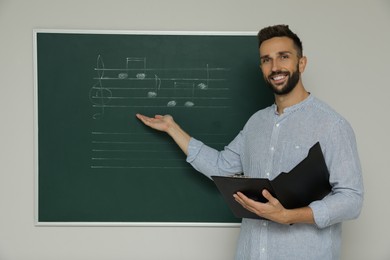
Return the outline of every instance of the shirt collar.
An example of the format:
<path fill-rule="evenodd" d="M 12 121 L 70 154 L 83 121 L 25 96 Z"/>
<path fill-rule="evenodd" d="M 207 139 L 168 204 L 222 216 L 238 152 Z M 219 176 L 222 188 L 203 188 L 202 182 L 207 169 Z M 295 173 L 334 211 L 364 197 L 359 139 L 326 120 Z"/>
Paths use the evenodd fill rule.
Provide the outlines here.
<path fill-rule="evenodd" d="M 296 104 L 291 106 L 284 109 L 283 114 L 289 114 L 294 112 L 298 110 L 307 106 L 313 99 L 314 98 L 312 94 L 310 93 L 309 92 L 309 96 L 300 102 Z M 277 106 L 274 102 L 273 107 L 274 112 L 276 115 L 280 115 L 279 114 L 277 110 Z"/>

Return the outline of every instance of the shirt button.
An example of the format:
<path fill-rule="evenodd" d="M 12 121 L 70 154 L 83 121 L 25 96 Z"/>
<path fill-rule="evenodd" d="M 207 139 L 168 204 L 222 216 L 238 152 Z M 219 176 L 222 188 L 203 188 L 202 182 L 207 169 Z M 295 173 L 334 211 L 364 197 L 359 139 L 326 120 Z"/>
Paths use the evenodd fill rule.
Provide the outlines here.
<path fill-rule="evenodd" d="M 276 127 L 279 127 L 281 125 L 278 123 L 277 122 Z"/>
<path fill-rule="evenodd" d="M 266 176 L 269 177 L 270 175 L 269 171 L 268 173 L 267 171 Z"/>
<path fill-rule="evenodd" d="M 264 251 L 267 249 L 263 248 L 261 250 L 262 252 L 266 252 Z"/>
<path fill-rule="evenodd" d="M 272 152 L 273 150 L 274 152 L 274 147 L 273 146 L 270 148 Z"/>
<path fill-rule="evenodd" d="M 267 222 L 263 222 L 263 226 L 267 226 Z"/>

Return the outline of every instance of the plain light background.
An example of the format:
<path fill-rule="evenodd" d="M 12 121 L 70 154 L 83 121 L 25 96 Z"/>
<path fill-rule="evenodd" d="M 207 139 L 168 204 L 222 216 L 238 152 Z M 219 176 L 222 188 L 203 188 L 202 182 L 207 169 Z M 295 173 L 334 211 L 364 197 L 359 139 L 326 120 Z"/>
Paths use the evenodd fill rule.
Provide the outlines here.
<path fill-rule="evenodd" d="M 308 63 L 304 76 L 304 86 L 316 96 L 328 103 L 349 120 L 355 130 L 363 170 L 366 195 L 362 214 L 358 220 L 345 222 L 343 232 L 343 245 L 342 260 L 390 260 L 389 222 L 390 216 L 389 134 L 390 126 L 388 111 L 390 91 L 389 75 L 390 63 L 390 0 L 355 1 L 351 0 L 306 1 L 216 0 L 144 0 L 140 1 L 40 0 L 0 0 L 0 215 L 0 260 L 63 260 L 114 259 L 233 260 L 239 228 L 191 227 L 34 227 L 34 90 L 32 29 L 63 29 L 185 31 L 257 31 L 265 26 L 283 23 L 288 24 L 302 39 Z"/>

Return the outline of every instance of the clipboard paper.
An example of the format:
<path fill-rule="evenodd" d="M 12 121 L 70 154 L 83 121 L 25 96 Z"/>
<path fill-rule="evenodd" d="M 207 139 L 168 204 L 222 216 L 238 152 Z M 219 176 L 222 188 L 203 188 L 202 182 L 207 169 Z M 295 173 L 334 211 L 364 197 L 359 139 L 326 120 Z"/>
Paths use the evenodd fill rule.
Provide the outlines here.
<path fill-rule="evenodd" d="M 263 189 L 267 189 L 285 208 L 290 209 L 308 206 L 312 201 L 319 200 L 331 192 L 331 186 L 329 182 L 329 174 L 319 142 L 311 147 L 306 158 L 304 159 L 289 172 L 281 172 L 275 179 L 271 180 L 264 178 L 250 178 L 243 175 L 241 177 L 233 176 L 211 176 L 220 192 L 235 216 L 239 218 L 248 218 L 263 219 L 242 207 L 232 196 L 239 191 L 252 199 L 263 203 L 268 201 L 260 194 Z"/>

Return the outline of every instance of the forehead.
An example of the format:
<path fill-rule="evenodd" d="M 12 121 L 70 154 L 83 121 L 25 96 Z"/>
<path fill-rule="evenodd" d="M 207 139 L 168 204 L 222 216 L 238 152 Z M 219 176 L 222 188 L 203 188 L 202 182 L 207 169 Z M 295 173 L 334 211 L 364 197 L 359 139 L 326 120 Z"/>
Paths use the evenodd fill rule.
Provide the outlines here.
<path fill-rule="evenodd" d="M 296 54 L 297 52 L 295 48 L 293 40 L 287 37 L 274 37 L 270 39 L 263 42 L 260 46 L 259 50 L 260 52 L 260 56 L 272 55 L 283 52 L 290 52 Z"/>

